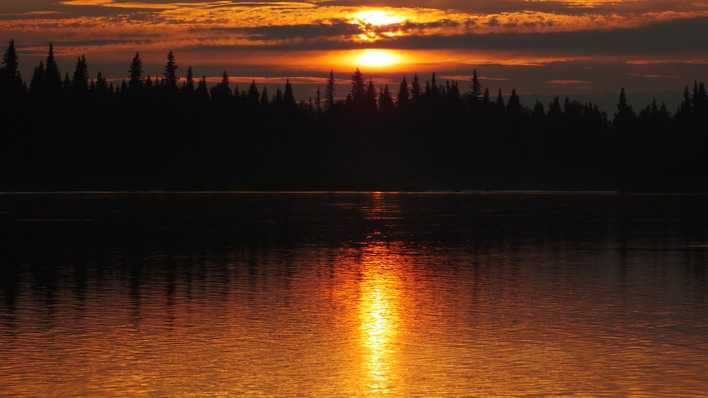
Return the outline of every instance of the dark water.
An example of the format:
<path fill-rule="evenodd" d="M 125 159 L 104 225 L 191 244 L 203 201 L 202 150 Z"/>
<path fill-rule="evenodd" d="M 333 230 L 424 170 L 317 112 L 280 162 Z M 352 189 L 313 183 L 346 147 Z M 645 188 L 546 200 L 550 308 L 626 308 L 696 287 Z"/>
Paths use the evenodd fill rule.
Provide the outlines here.
<path fill-rule="evenodd" d="M 373 396 L 708 397 L 708 305 L 706 275 L 708 260 L 708 214 L 706 197 L 527 194 L 152 194 L 0 195 L 1 250 L 0 287 L 0 397 L 50 397 Z"/>

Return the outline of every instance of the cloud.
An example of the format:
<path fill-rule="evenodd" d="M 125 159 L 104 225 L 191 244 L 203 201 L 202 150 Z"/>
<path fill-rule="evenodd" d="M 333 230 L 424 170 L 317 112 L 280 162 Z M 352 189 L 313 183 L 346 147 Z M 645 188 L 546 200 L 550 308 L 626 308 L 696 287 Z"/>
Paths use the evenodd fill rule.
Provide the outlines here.
<path fill-rule="evenodd" d="M 708 49 L 708 17 L 681 19 L 628 28 L 600 29 L 590 29 L 574 31 L 550 32 L 528 32 L 490 33 L 451 35 L 412 36 L 387 39 L 378 44 L 392 48 L 420 49 L 427 48 L 469 49 L 547 53 L 582 54 L 590 55 L 597 54 L 619 54 L 623 55 L 650 54 L 690 53 L 707 55 Z"/>
<path fill-rule="evenodd" d="M 229 27 L 207 28 L 195 29 L 196 32 L 223 33 L 230 34 L 234 33 L 247 36 L 257 40 L 285 40 L 297 38 L 302 39 L 342 37 L 350 37 L 361 32 L 358 26 L 350 24 L 344 20 L 336 20 L 309 24 L 284 25 L 266 26 L 240 27 Z"/>
<path fill-rule="evenodd" d="M 592 84 L 592 82 L 584 80 L 568 79 L 559 79 L 557 80 L 550 80 L 546 82 L 549 84 L 559 86 L 571 86 L 588 85 Z"/>

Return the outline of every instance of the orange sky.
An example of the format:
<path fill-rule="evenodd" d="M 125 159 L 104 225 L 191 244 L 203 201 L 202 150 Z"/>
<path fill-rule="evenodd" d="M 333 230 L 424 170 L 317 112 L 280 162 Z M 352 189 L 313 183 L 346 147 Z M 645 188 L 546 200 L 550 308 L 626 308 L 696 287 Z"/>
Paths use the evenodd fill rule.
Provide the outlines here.
<path fill-rule="evenodd" d="M 535 95 L 563 91 L 601 93 L 620 85 L 658 92 L 675 89 L 695 79 L 706 79 L 708 68 L 708 0 L 660 0 L 425 0 L 414 3 L 397 0 L 356 1 L 352 0 L 264 1 L 212 0 L 25 0 L 0 5 L 0 40 L 16 39 L 27 63 L 35 63 L 46 50 L 47 42 L 53 41 L 67 64 L 79 54 L 87 54 L 91 64 L 115 78 L 122 78 L 131 53 L 141 51 L 157 73 L 167 48 L 175 50 L 182 65 L 193 64 L 199 75 L 218 76 L 221 70 L 264 81 L 291 76 L 313 85 L 331 68 L 344 75 L 357 66 L 381 79 L 416 72 L 435 72 L 465 80 L 476 67 L 501 88 L 517 87 Z"/>

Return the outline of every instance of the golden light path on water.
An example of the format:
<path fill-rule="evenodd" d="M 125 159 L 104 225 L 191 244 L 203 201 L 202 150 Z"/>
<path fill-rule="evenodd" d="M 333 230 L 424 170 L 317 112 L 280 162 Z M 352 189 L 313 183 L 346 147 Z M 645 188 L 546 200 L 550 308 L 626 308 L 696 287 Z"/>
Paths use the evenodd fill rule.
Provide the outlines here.
<path fill-rule="evenodd" d="M 396 259 L 391 257 L 384 246 L 376 246 L 368 248 L 364 256 L 362 265 L 363 279 L 361 284 L 360 319 L 360 325 L 364 357 L 362 363 L 366 365 L 367 385 L 369 391 L 379 393 L 388 391 L 393 388 L 392 384 L 397 377 L 397 371 L 395 367 L 397 354 L 396 342 L 400 319 L 399 309 L 400 305 L 398 293 L 400 288 L 399 277 L 397 268 L 400 264 Z"/>

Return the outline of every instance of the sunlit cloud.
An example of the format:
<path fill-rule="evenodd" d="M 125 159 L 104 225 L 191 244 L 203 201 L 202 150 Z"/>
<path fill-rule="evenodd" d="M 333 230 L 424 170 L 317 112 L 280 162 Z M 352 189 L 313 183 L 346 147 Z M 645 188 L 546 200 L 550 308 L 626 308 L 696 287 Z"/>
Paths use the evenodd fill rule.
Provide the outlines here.
<path fill-rule="evenodd" d="M 567 86 L 589 85 L 593 82 L 582 80 L 567 79 L 569 80 L 558 79 L 560 80 L 551 80 L 546 82 L 552 85 Z"/>
<path fill-rule="evenodd" d="M 105 7 L 112 8 L 135 9 L 151 9 L 158 10 L 179 7 L 179 4 L 163 4 L 155 3 L 133 2 L 118 2 L 114 0 L 67 0 L 60 3 L 61 4 L 71 6 L 82 6 Z"/>
<path fill-rule="evenodd" d="M 646 73 L 642 74 L 636 73 L 629 73 L 628 76 L 637 78 L 646 79 L 671 79 L 673 80 L 681 78 L 677 75 L 658 74 L 654 74 Z"/>

